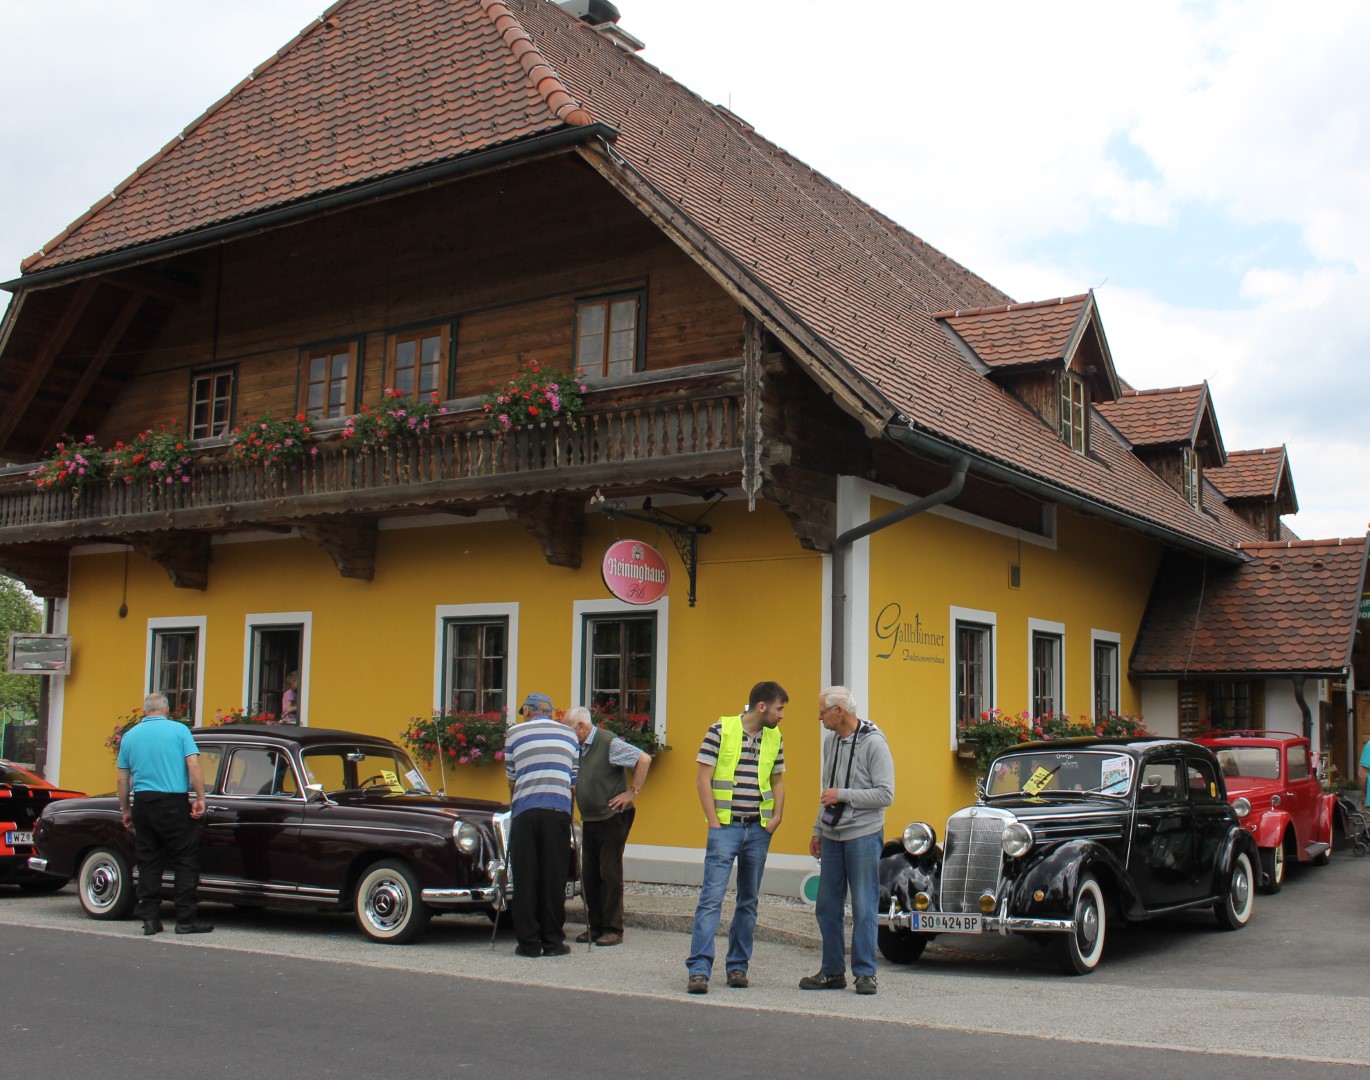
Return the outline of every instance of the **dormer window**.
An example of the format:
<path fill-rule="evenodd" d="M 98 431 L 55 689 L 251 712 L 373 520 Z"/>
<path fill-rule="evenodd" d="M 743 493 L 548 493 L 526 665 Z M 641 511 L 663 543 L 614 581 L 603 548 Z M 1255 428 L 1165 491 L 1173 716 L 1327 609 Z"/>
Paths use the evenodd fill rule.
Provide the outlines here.
<path fill-rule="evenodd" d="M 1063 371 L 1060 377 L 1060 433 L 1064 442 L 1077 453 L 1084 454 L 1086 449 L 1086 387 L 1082 377 L 1071 371 Z"/>
<path fill-rule="evenodd" d="M 1192 447 L 1186 446 L 1182 449 L 1182 494 L 1185 500 L 1197 510 L 1200 506 L 1199 467 L 1199 460 L 1198 455 Z"/>

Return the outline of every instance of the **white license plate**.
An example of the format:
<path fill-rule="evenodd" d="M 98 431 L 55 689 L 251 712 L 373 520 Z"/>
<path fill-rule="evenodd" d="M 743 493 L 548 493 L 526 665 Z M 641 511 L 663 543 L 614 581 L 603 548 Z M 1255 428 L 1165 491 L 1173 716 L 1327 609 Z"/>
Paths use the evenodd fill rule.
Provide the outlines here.
<path fill-rule="evenodd" d="M 15 831 L 6 831 L 5 836 L 6 844 L 10 846 L 21 845 L 26 845 L 31 846 L 33 843 L 33 833 L 30 831 Z"/>
<path fill-rule="evenodd" d="M 911 930 L 932 931 L 946 933 L 982 933 L 982 916 L 974 915 L 914 912 Z"/>

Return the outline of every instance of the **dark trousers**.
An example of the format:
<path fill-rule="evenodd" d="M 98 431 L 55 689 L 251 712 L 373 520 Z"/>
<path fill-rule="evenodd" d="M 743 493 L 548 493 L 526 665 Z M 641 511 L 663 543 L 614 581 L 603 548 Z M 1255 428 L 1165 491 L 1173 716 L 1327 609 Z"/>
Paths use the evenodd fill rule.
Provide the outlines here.
<path fill-rule="evenodd" d="M 514 931 L 520 945 L 527 950 L 541 950 L 564 943 L 565 897 L 570 858 L 571 817 L 566 812 L 544 808 L 532 808 L 519 813 L 512 818 L 510 839 L 513 888 L 510 911 Z"/>
<path fill-rule="evenodd" d="M 583 822 L 582 874 L 585 898 L 588 909 L 589 931 L 592 938 L 611 933 L 621 935 L 623 931 L 623 853 L 635 816 L 635 807 L 602 820 Z"/>
<path fill-rule="evenodd" d="M 194 922 L 196 918 L 196 894 L 199 878 L 198 864 L 200 823 L 191 817 L 187 793 L 144 792 L 134 793 L 132 811 L 138 872 L 136 916 L 146 921 L 158 919 L 161 905 L 161 885 L 164 866 L 170 864 L 174 874 L 173 896 L 178 924 Z"/>

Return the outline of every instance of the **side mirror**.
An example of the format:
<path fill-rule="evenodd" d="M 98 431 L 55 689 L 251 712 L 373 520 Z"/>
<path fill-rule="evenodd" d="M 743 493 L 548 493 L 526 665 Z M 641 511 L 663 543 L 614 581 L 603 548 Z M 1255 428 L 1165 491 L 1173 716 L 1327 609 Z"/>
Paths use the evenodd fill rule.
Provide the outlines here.
<path fill-rule="evenodd" d="M 330 803 L 322 784 L 312 783 L 305 786 L 306 797 L 307 801 L 311 803 L 318 802 L 326 804 Z"/>
<path fill-rule="evenodd" d="M 1158 774 L 1151 774 L 1146 777 L 1143 785 L 1144 789 L 1159 790 L 1162 782 L 1162 777 Z"/>

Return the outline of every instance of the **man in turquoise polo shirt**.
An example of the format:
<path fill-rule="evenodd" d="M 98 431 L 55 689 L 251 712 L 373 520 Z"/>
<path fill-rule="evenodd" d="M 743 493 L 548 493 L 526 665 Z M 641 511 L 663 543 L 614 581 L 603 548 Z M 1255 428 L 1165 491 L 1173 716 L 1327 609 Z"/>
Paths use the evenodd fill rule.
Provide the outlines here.
<path fill-rule="evenodd" d="M 163 865 L 170 863 L 173 870 L 177 934 L 208 933 L 214 926 L 197 918 L 196 899 L 200 829 L 199 821 L 205 813 L 205 794 L 198 749 L 186 725 L 168 718 L 168 700 L 163 693 L 151 693 L 145 697 L 143 719 L 122 737 L 118 757 L 118 795 L 124 827 L 134 829 L 138 873 L 136 914 L 143 920 L 143 935 L 154 935 L 163 929 L 160 916 Z"/>

